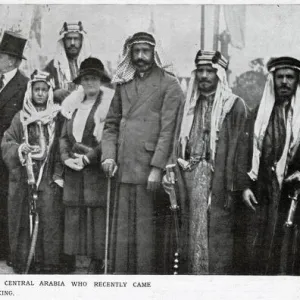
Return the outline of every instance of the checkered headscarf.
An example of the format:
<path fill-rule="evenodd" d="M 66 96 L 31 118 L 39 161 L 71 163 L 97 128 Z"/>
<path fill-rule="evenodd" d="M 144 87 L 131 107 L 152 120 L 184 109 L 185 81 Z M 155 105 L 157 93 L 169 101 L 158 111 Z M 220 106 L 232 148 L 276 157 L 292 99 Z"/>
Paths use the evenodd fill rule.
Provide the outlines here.
<path fill-rule="evenodd" d="M 112 83 L 124 83 L 128 82 L 133 79 L 136 70 L 132 62 L 131 57 L 131 50 L 133 45 L 140 43 L 145 43 L 149 44 L 155 48 L 154 53 L 154 60 L 157 66 L 161 68 L 164 68 L 158 54 L 156 47 L 156 42 L 154 38 L 151 34 L 144 32 L 139 32 L 130 37 L 126 39 L 123 49 L 123 58 L 117 68 L 116 74 L 113 76 Z"/>

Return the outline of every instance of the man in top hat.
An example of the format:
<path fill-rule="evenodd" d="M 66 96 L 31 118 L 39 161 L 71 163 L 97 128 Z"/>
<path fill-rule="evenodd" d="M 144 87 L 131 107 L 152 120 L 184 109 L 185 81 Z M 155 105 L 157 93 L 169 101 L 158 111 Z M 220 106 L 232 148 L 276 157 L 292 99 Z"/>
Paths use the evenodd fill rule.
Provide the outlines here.
<path fill-rule="evenodd" d="M 164 70 L 157 52 L 155 38 L 146 32 L 138 32 L 126 41 L 123 60 L 118 67 L 113 80 L 117 85 L 114 97 L 107 117 L 102 140 L 102 165 L 108 176 L 112 176 L 118 166 L 117 177 L 118 184 L 113 216 L 111 254 L 110 259 L 112 272 L 123 274 L 155 274 L 155 223 L 157 219 L 155 215 L 155 198 L 161 186 L 162 172 L 166 165 L 170 150 L 175 127 L 175 121 L 179 106 L 183 99 L 183 94 L 176 78 Z"/>
<path fill-rule="evenodd" d="M 220 52 L 200 50 L 197 54 L 195 60 L 196 69 L 192 71 L 185 102 L 178 115 L 177 124 L 172 154 L 167 167 L 167 173 L 164 179 L 164 185 L 166 190 L 176 183 L 179 197 L 182 216 L 181 236 L 182 240 L 182 251 L 181 260 L 184 272 L 191 274 L 229 274 L 233 272 L 233 198 L 238 191 L 237 185 L 239 161 L 237 155 L 237 149 L 247 115 L 247 110 L 243 100 L 231 92 L 226 79 L 226 70 L 229 62 L 222 56 Z"/>
<path fill-rule="evenodd" d="M 79 66 L 82 61 L 91 55 L 90 43 L 86 33 L 83 28 L 82 21 L 77 23 L 70 23 L 64 22 L 59 34 L 59 38 L 57 44 L 56 54 L 53 60 L 49 62 L 45 69 L 45 71 L 49 72 L 55 81 L 55 95 L 57 99 L 63 100 L 67 93 L 73 91 L 77 86 L 72 82 L 78 75 Z"/>
<path fill-rule="evenodd" d="M 270 59 L 267 65 L 269 73 L 260 105 L 253 118 L 250 137 L 250 154 L 248 180 L 243 193 L 243 201 L 251 211 L 248 233 L 248 240 L 250 247 L 250 274 L 266 274 L 293 273 L 299 274 L 299 258 L 295 260 L 295 257 L 299 256 L 299 241 L 295 240 L 293 246 L 294 254 L 289 256 L 295 269 L 280 265 L 281 255 L 283 244 L 284 226 L 291 203 L 289 196 L 295 188 L 299 188 L 300 160 L 299 152 L 300 132 L 300 94 L 299 79 L 300 61 L 291 57 L 280 57 Z M 296 211 L 296 217 L 295 222 L 299 224 L 299 206 Z"/>
<path fill-rule="evenodd" d="M 0 44 L 0 139 L 1 141 L 4 133 L 9 126 L 15 114 L 21 109 L 27 85 L 29 79 L 22 74 L 18 69 L 21 63 L 22 59 L 26 59 L 23 55 L 24 48 L 26 43 L 26 39 L 15 33 L 9 31 L 5 31 Z M 7 215 L 7 204 L 8 182 L 8 171 L 1 156 L 0 159 L 0 227 L 0 259 L 7 259 L 9 252 L 8 248 Z"/>

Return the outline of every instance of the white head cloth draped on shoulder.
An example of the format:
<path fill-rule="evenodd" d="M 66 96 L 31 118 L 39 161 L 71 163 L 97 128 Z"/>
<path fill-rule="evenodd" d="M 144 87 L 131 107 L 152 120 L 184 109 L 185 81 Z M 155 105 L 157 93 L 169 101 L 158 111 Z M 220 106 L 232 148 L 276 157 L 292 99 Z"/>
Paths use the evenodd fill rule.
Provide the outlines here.
<path fill-rule="evenodd" d="M 35 70 L 31 76 L 31 80 L 27 83 L 27 89 L 24 96 L 23 107 L 20 113 L 20 120 L 23 126 L 24 136 L 28 134 L 28 125 L 34 123 L 41 122 L 42 125 L 46 125 L 48 133 L 49 139 L 47 146 L 47 154 L 53 143 L 55 134 L 55 118 L 60 110 L 60 105 L 53 103 L 53 87 L 54 83 L 53 79 L 50 79 L 49 73 L 41 71 Z M 46 104 L 46 109 L 39 111 L 36 108 L 32 98 L 32 88 L 36 82 L 45 82 L 49 86 L 48 97 Z M 40 184 L 43 172 L 48 157 L 48 155 L 41 165 L 36 183 L 37 187 Z M 22 164 L 24 164 L 26 160 L 19 147 L 19 157 Z"/>
<path fill-rule="evenodd" d="M 131 50 L 133 45 L 140 43 L 145 43 L 150 45 L 154 47 L 154 60 L 156 65 L 160 68 L 165 69 L 169 69 L 171 72 L 172 64 L 170 63 L 166 63 L 162 62 L 161 54 L 159 50 L 159 46 L 152 35 L 146 32 L 139 32 L 127 38 L 123 47 L 122 59 L 117 68 L 115 75 L 113 76 L 112 83 L 116 83 L 119 84 L 128 82 L 132 80 L 134 76 L 136 70 L 132 62 L 131 57 Z"/>
<path fill-rule="evenodd" d="M 43 71 L 35 70 L 31 76 L 31 80 L 27 83 L 27 89 L 24 96 L 23 107 L 20 114 L 21 121 L 23 125 L 27 125 L 35 122 L 40 121 L 44 124 L 51 124 L 59 111 L 60 111 L 60 107 L 58 104 L 54 104 L 53 97 L 53 89 L 54 81 L 50 77 L 49 73 Z M 49 87 L 48 97 L 46 105 L 46 109 L 38 112 L 32 100 L 32 88 L 34 83 L 42 81 L 46 83 Z"/>
<path fill-rule="evenodd" d="M 262 98 L 260 104 L 255 122 L 254 129 L 253 151 L 252 162 L 252 166 L 251 170 L 248 174 L 253 181 L 257 179 L 263 142 L 269 121 L 275 102 L 274 77 L 274 71 L 283 68 L 288 68 L 300 71 L 300 61 L 291 57 L 279 57 L 270 59 L 267 65 L 269 73 Z M 285 175 L 288 163 L 293 157 L 299 145 L 300 139 L 300 87 L 298 82 L 295 94 L 291 100 L 291 105 L 287 115 L 286 132 L 286 136 L 285 143 L 282 155 L 276 166 L 276 173 L 279 185 L 281 186 Z"/>
<path fill-rule="evenodd" d="M 213 104 L 211 118 L 210 145 L 210 149 L 212 162 L 214 162 L 218 133 L 223 123 L 225 116 L 231 109 L 237 97 L 232 92 L 228 85 L 226 74 L 228 63 L 227 59 L 221 55 L 221 53 L 217 51 L 213 51 L 199 50 L 196 55 L 195 62 L 196 67 L 209 64 L 210 65 L 217 70 L 217 75 L 219 80 L 218 83 Z M 193 122 L 195 109 L 198 98 L 201 92 L 198 87 L 198 83 L 196 79 L 196 69 L 191 72 L 191 77 L 187 91 L 182 122 L 181 127 L 179 141 L 180 139 L 182 153 L 180 154 L 184 157 L 186 148 Z"/>

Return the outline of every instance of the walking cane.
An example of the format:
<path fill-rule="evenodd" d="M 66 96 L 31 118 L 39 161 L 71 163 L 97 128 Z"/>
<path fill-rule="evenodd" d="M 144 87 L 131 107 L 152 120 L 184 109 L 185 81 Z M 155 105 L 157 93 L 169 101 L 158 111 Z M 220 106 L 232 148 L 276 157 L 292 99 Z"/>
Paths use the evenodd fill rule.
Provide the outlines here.
<path fill-rule="evenodd" d="M 107 193 L 107 197 L 106 222 L 106 229 L 105 246 L 105 265 L 104 274 L 107 274 L 108 264 L 108 249 L 109 231 L 109 223 L 110 205 L 111 185 L 111 177 L 108 177 Z"/>

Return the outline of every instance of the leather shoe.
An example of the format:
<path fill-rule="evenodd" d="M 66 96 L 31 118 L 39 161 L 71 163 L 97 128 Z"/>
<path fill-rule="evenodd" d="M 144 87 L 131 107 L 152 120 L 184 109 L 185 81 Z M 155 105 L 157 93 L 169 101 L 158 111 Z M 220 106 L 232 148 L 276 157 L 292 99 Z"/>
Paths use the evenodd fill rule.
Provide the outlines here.
<path fill-rule="evenodd" d="M 88 269 L 88 274 L 104 274 L 104 262 L 100 259 L 92 259 Z"/>
<path fill-rule="evenodd" d="M 9 259 L 6 259 L 6 265 L 10 267 L 14 266 L 13 265 L 13 262 Z"/>

